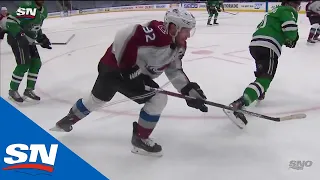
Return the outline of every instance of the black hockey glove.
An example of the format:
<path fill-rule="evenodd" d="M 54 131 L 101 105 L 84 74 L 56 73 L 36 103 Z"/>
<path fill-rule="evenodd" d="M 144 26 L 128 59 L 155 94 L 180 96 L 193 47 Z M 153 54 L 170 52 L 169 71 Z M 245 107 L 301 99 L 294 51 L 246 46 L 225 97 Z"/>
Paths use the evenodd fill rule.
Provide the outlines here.
<path fill-rule="evenodd" d="M 49 45 L 51 45 L 50 41 L 45 34 L 40 35 L 37 39 L 37 42 L 41 43 L 41 47 L 44 48 L 51 49 L 53 48 Z"/>
<path fill-rule="evenodd" d="M 295 48 L 296 45 L 298 40 L 299 40 L 299 34 L 297 34 L 297 36 L 295 40 L 293 41 L 287 41 L 285 44 L 285 46 L 291 48 Z"/>
<path fill-rule="evenodd" d="M 121 74 L 122 77 L 125 82 L 126 86 L 130 88 L 129 89 L 133 91 L 142 93 L 145 92 L 145 87 L 146 85 L 154 88 L 159 88 L 159 85 L 150 78 L 149 76 L 142 74 L 140 69 L 136 64 L 135 66 L 130 69 L 131 70 L 122 71 Z"/>
<path fill-rule="evenodd" d="M 203 112 L 208 112 L 208 107 L 205 105 L 203 100 L 207 99 L 206 98 L 206 97 L 198 84 L 194 82 L 191 82 L 186 85 L 186 86 L 181 89 L 181 93 L 184 95 L 186 95 L 197 98 L 198 99 L 190 100 L 186 100 L 188 106 L 193 108 L 198 109 Z"/>

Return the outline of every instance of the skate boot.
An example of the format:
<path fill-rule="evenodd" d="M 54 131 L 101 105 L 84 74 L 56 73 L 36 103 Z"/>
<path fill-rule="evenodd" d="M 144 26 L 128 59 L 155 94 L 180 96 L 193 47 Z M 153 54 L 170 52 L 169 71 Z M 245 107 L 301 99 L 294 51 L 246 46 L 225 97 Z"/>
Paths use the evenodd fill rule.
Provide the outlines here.
<path fill-rule="evenodd" d="M 219 25 L 219 23 L 217 23 L 217 19 L 214 19 L 214 23 L 212 24 Z"/>
<path fill-rule="evenodd" d="M 16 103 L 21 104 L 19 103 L 23 103 L 24 99 L 22 98 L 17 90 L 16 91 L 14 90 L 9 90 L 9 99 L 10 99 Z"/>
<path fill-rule="evenodd" d="M 71 108 L 70 110 L 67 116 L 66 116 L 59 121 L 57 122 L 55 127 L 50 129 L 51 130 L 53 131 L 68 132 L 72 131 L 73 127 L 74 124 L 80 120 L 73 112 Z"/>
<path fill-rule="evenodd" d="M 145 139 L 140 138 L 138 135 L 137 128 L 138 128 L 138 124 L 137 122 L 133 122 L 133 132 L 131 142 L 133 146 L 132 153 L 143 155 L 160 157 L 161 155 L 162 157 L 162 147 L 149 138 Z"/>
<path fill-rule="evenodd" d="M 240 112 L 231 111 L 231 110 L 224 109 L 225 114 L 229 117 L 229 119 L 233 121 L 240 129 L 243 129 L 246 125 L 248 122 L 244 114 Z M 243 96 L 229 105 L 231 107 L 235 110 L 240 110 L 245 105 Z"/>
<path fill-rule="evenodd" d="M 34 101 L 40 101 L 40 97 L 36 95 L 32 89 L 27 89 L 29 88 L 25 89 L 24 94 L 24 99 L 30 99 Z"/>
<path fill-rule="evenodd" d="M 316 41 L 312 39 L 308 39 L 307 42 L 309 44 L 315 44 L 316 42 Z"/>
<path fill-rule="evenodd" d="M 211 19 L 208 19 L 207 24 L 207 25 L 211 26 L 212 24 L 211 23 Z"/>

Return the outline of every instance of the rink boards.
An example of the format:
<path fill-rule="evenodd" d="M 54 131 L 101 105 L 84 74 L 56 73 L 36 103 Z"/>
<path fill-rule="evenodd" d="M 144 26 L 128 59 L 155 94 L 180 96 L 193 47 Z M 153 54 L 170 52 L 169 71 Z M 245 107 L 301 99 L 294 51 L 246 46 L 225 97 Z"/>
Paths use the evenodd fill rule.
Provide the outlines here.
<path fill-rule="evenodd" d="M 114 12 L 137 11 L 164 11 L 170 8 L 177 7 L 183 7 L 191 11 L 206 11 L 206 3 L 182 3 L 180 4 L 161 4 L 145 5 L 123 6 L 118 7 L 100 8 L 88 9 L 76 10 L 72 10 L 68 12 L 57 12 L 49 13 L 49 18 L 70 16 L 90 14 L 103 13 Z M 227 2 L 229 3 L 224 3 L 225 11 L 236 12 L 266 12 L 270 11 L 281 4 L 280 2 Z M 302 14 L 307 13 L 305 9 L 307 2 L 302 2 L 301 8 L 302 9 L 298 12 Z"/>

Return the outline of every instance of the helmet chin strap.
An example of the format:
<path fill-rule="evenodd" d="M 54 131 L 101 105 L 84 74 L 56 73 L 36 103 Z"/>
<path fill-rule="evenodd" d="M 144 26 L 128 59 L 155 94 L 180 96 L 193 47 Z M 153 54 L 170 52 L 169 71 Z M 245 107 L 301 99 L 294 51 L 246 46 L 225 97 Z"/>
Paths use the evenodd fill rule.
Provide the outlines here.
<path fill-rule="evenodd" d="M 172 42 L 170 46 L 171 49 L 175 49 L 177 47 L 176 40 L 177 39 L 175 39 L 180 31 L 180 28 L 177 28 L 177 30 L 175 34 L 175 35 L 172 36 L 170 33 L 170 35 L 172 38 Z"/>

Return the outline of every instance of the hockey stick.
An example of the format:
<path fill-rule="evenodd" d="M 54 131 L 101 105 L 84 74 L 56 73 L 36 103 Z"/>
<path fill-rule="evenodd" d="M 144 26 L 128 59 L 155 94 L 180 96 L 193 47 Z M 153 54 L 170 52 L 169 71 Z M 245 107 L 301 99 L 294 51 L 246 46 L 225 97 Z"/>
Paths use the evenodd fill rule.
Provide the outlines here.
<path fill-rule="evenodd" d="M 232 15 L 236 15 L 240 12 L 233 13 L 225 11 L 222 12 L 224 12 Z"/>
<path fill-rule="evenodd" d="M 63 42 L 54 42 L 50 44 L 52 45 L 67 45 L 75 36 L 75 34 L 72 34 L 67 41 L 62 43 Z M 36 45 L 41 45 L 41 43 L 33 43 Z"/>
<path fill-rule="evenodd" d="M 206 104 L 212 106 L 219 107 L 217 108 L 227 109 L 233 111 L 242 113 L 246 114 L 260 118 L 278 122 L 283 121 L 306 118 L 306 114 L 296 114 L 280 117 L 272 117 L 260 114 L 257 113 L 244 110 L 236 110 L 229 106 L 205 100 L 203 100 L 205 105 Z M 197 99 L 197 98 L 173 92 L 168 91 L 158 88 L 152 88 L 147 86 L 144 88 L 148 91 L 155 91 L 159 93 L 165 94 L 171 96 L 188 100 L 193 100 Z M 202 99 L 199 99 L 197 100 L 201 100 Z"/>

